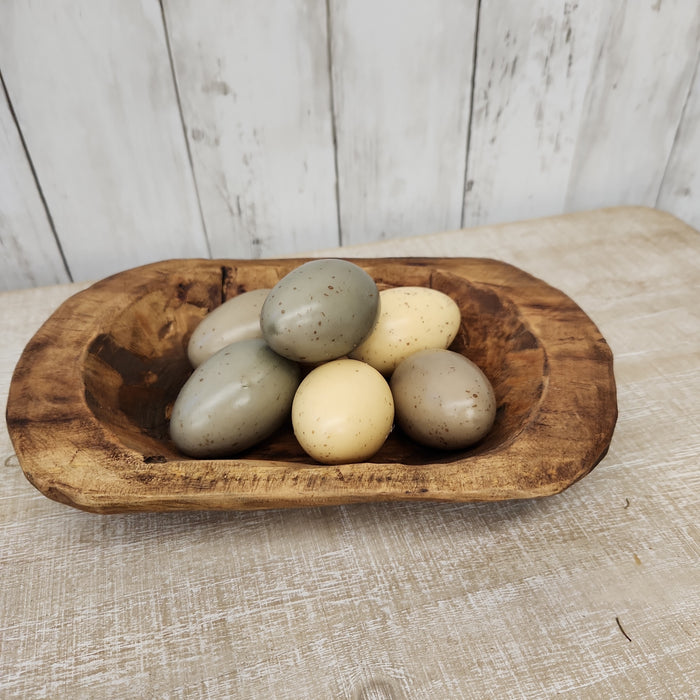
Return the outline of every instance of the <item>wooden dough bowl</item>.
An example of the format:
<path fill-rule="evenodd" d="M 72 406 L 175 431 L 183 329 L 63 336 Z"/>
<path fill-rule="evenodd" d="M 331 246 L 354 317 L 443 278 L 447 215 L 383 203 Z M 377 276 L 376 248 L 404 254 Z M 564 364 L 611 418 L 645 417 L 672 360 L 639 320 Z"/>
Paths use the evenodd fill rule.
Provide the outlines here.
<path fill-rule="evenodd" d="M 396 429 L 370 462 L 326 466 L 315 462 L 299 448 L 289 424 L 258 446 L 227 459 L 191 459 L 178 452 L 168 436 L 168 415 L 177 393 L 191 372 L 185 352 L 189 335 L 207 312 L 235 294 L 272 285 L 306 259 L 270 260 L 171 260 L 128 270 L 105 279 L 68 299 L 44 324 L 24 350 L 13 375 L 7 407 L 8 430 L 28 481 L 48 497 L 84 510 L 103 513 L 197 509 L 248 509 L 398 500 L 483 501 L 538 497 L 558 493 L 590 472 L 606 453 L 618 414 L 611 351 L 591 319 L 565 294 L 515 267 L 495 260 L 460 258 L 353 259 L 373 277 L 380 288 L 415 285 L 437 288 L 459 302 L 463 322 L 451 348 L 468 356 L 482 368 L 494 386 L 498 404 L 496 423 L 487 437 L 470 449 L 449 452 L 419 447 Z"/>

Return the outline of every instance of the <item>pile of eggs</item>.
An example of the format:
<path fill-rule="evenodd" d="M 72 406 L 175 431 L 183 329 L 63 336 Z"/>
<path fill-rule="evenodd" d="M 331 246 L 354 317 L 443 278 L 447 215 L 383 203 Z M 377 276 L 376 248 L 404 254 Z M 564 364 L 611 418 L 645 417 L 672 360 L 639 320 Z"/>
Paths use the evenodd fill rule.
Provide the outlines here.
<path fill-rule="evenodd" d="M 366 461 L 382 447 L 395 423 L 414 441 L 438 449 L 460 449 L 483 439 L 494 423 L 496 406 L 493 388 L 481 369 L 461 354 L 448 350 L 462 322 L 459 307 L 449 295 L 427 287 L 396 287 L 379 291 L 372 277 L 358 265 L 343 259 L 318 259 L 296 267 L 272 288 L 249 291 L 230 299 L 204 317 L 189 339 L 188 356 L 194 370 L 174 402 L 170 422 L 171 439 L 182 452 L 194 457 L 231 456 L 264 440 L 291 418 L 294 435 L 305 452 L 317 462 L 332 464 Z"/>

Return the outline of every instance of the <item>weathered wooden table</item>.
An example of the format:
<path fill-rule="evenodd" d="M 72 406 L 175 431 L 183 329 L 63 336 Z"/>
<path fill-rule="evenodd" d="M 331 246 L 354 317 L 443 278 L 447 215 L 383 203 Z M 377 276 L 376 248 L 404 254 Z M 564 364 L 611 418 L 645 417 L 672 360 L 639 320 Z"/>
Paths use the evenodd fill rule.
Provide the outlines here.
<path fill-rule="evenodd" d="M 700 234 L 667 214 L 643 208 L 620 208 L 321 252 L 339 255 L 491 256 L 514 264 L 570 294 L 598 325 L 614 351 L 620 416 L 608 455 L 591 474 L 561 494 L 540 500 L 483 504 L 381 504 L 288 510 L 97 516 L 74 510 L 44 498 L 24 480 L 3 423 L 0 432 L 0 697 L 375 698 L 695 698 L 700 679 Z M 23 346 L 58 304 L 85 284 L 0 294 L 3 334 L 0 344 L 0 393 L 4 406 L 12 372 Z"/>

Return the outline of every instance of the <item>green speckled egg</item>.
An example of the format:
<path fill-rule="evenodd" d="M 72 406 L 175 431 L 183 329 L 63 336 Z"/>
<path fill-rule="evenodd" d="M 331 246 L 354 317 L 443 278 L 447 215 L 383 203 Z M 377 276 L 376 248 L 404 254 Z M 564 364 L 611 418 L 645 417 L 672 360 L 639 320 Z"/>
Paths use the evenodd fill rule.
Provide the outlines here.
<path fill-rule="evenodd" d="M 289 273 L 274 286 L 262 307 L 260 322 L 263 337 L 274 351 L 283 356 L 299 362 L 313 363 L 331 360 L 344 356 L 356 347 L 369 335 L 377 319 L 379 304 L 379 292 L 372 277 L 356 264 L 340 259 L 320 259 L 305 263 Z"/>
<path fill-rule="evenodd" d="M 214 457 L 234 454 L 259 442 L 273 433 L 290 416 L 292 401 L 300 380 L 300 370 L 297 364 L 276 354 L 262 339 L 247 339 L 228 345 L 199 365 L 181 389 L 173 407 L 170 423 L 170 435 L 176 446 L 185 454 L 195 457 Z"/>

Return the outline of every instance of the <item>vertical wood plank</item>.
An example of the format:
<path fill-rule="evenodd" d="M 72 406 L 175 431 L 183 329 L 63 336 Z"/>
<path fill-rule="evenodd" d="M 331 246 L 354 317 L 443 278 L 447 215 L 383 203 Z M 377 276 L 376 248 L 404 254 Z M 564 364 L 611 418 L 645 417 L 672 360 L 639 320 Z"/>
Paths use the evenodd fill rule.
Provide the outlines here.
<path fill-rule="evenodd" d="M 185 121 L 206 225 L 214 256 L 260 257 L 338 245 L 338 233 L 325 3 L 308 0 L 276 0 L 263 6 L 253 0 L 206 0 L 202 2 L 165 0 L 164 8 Z"/>
<path fill-rule="evenodd" d="M 103 276 L 119 269 L 166 257 L 206 256 L 208 252 L 184 140 L 159 6 L 151 0 L 127 0 L 116 6 L 106 0 L 73 0 L 69 3 L 4 2 L 0 7 L 0 66 L 68 264 L 76 280 Z"/>
<path fill-rule="evenodd" d="M 64 264 L 28 161 L 4 91 L 0 87 L 0 290 L 9 290 L 68 282 L 70 278 Z"/>
<path fill-rule="evenodd" d="M 561 211 L 564 207 L 586 90 L 590 77 L 599 25 L 601 1 L 595 0 L 584 3 L 538 0 L 523 3 L 519 0 L 482 0 L 480 16 L 471 130 L 464 209 L 464 225 L 469 226 L 489 222 L 519 220 Z"/>
<path fill-rule="evenodd" d="M 680 124 L 656 204 L 658 208 L 671 212 L 700 231 L 700 50 L 699 48 L 692 88 L 683 112 L 683 117 Z"/>
<path fill-rule="evenodd" d="M 700 7 L 696 3 L 670 2 L 638 3 L 596 0 L 587 3 L 544 0 L 524 4 L 513 0 L 482 0 L 475 82 L 475 94 L 465 196 L 464 225 L 471 226 L 626 203 L 653 205 L 685 100 L 697 50 Z"/>
<path fill-rule="evenodd" d="M 700 2 L 660 2 L 642 3 L 606 3 L 600 42 L 588 89 L 566 202 L 565 210 L 578 210 L 618 204 L 655 204 L 692 78 L 700 39 Z"/>
<path fill-rule="evenodd" d="M 420 234 L 459 227 L 461 220 L 477 2 L 446 0 L 406 3 L 399 0 L 331 0 L 332 68 L 337 138 L 338 180 L 342 239 L 348 245 L 392 236 Z"/>

